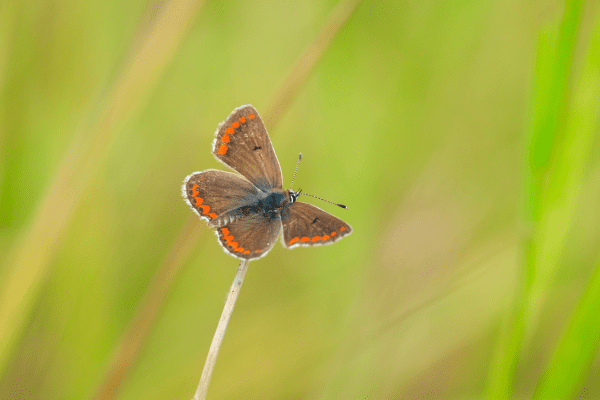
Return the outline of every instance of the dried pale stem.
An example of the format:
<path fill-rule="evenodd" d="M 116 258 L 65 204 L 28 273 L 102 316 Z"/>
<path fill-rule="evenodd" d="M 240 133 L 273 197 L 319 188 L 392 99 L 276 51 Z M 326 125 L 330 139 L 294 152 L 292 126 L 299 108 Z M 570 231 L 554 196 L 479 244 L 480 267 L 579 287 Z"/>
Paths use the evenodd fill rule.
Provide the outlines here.
<path fill-rule="evenodd" d="M 205 400 L 214 367 L 218 354 L 221 345 L 243 281 L 249 264 L 249 260 L 242 260 L 239 266 L 235 277 L 227 297 L 225 305 L 213 339 L 210 348 L 197 390 L 192 400 Z"/>

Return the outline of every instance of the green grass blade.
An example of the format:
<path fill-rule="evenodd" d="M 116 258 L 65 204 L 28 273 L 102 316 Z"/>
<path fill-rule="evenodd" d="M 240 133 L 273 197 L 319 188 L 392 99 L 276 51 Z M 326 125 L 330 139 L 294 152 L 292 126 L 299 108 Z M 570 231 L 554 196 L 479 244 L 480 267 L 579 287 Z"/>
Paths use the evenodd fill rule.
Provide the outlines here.
<path fill-rule="evenodd" d="M 598 265 L 579 303 L 575 309 L 560 343 L 554 353 L 550 363 L 536 390 L 535 397 L 541 399 L 552 397 L 557 398 L 573 397 L 587 374 L 600 339 L 600 269 Z M 581 191 L 585 164 L 595 136 L 599 129 L 598 111 L 600 104 L 600 19 L 597 20 L 588 55 L 569 110 L 569 117 L 567 122 L 563 156 L 560 160 L 559 176 L 561 181 L 568 183 L 571 190 L 556 198 L 574 197 L 568 192 Z M 560 218 L 561 213 L 569 212 L 574 202 L 572 198 L 570 202 L 563 202 L 568 206 L 554 212 L 556 219 Z"/>
<path fill-rule="evenodd" d="M 538 399 L 561 398 L 574 398 L 577 390 L 581 389 L 581 385 L 585 379 L 597 351 L 600 340 L 600 290 L 600 262 L 596 268 L 591 280 L 574 312 L 569 325 L 544 375 L 540 381 L 536 390 L 534 398 Z"/>
<path fill-rule="evenodd" d="M 590 148 L 587 135 L 576 135 L 568 138 L 577 149 L 579 159 L 574 165 L 564 161 L 573 156 L 571 148 L 562 146 L 564 123 L 570 89 L 571 71 L 583 1 L 566 1 L 564 14 L 558 30 L 552 29 L 541 34 L 538 44 L 529 141 L 523 179 L 523 201 L 521 216 L 528 228 L 532 228 L 531 235 L 524 240 L 524 262 L 521 285 L 511 313 L 504 325 L 490 370 L 488 393 L 491 398 L 509 398 L 513 396 L 515 376 L 521 350 L 526 333 L 536 326 L 536 313 L 546 294 L 544 285 L 554 276 L 562 251 L 568 229 L 580 191 L 581 172 Z"/>

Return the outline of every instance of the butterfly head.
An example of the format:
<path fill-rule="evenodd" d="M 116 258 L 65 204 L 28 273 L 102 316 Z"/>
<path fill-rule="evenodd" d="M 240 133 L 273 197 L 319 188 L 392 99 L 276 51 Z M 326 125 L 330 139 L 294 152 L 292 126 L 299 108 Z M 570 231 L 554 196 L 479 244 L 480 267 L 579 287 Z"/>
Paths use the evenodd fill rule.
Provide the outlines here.
<path fill-rule="evenodd" d="M 290 203 L 293 203 L 297 201 L 298 197 L 302 194 L 302 190 L 301 189 L 297 192 L 294 191 L 290 189 L 289 191 L 288 189 L 289 195 L 289 199 Z"/>

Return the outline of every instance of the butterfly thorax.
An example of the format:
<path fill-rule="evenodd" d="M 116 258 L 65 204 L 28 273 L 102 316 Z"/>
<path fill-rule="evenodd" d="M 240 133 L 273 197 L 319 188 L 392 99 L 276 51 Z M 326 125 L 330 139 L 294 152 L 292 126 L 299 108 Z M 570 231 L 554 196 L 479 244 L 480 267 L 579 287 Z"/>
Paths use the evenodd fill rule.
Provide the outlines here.
<path fill-rule="evenodd" d="M 258 209 L 264 212 L 276 212 L 281 210 L 289 201 L 289 195 L 282 191 L 276 190 L 272 190 L 274 191 L 265 193 L 265 197 L 258 200 L 257 205 Z"/>

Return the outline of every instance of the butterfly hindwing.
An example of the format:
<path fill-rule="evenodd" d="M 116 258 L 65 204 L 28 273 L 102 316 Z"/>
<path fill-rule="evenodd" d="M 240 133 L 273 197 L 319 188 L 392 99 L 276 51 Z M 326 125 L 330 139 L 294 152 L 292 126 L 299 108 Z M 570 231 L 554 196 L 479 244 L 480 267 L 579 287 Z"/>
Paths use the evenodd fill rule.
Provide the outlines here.
<path fill-rule="evenodd" d="M 210 222 L 222 214 L 233 209 L 240 207 L 248 203 L 258 193 L 258 189 L 250 182 L 238 175 L 233 173 L 210 169 L 202 172 L 196 172 L 186 177 L 182 189 L 182 193 L 186 201 L 199 216 L 206 219 Z"/>
<path fill-rule="evenodd" d="M 295 202 L 282 210 L 283 235 L 282 239 L 285 247 L 290 248 L 298 246 L 313 246 L 326 244 L 330 244 L 351 233 L 352 229 L 347 223 L 313 205 L 299 202 Z"/>
<path fill-rule="evenodd" d="M 240 259 L 254 259 L 259 258 L 265 255 L 271 250 L 279 235 L 281 228 L 281 218 L 279 214 L 267 214 L 258 213 L 248 215 L 231 222 L 224 226 L 219 228 L 216 232 L 219 237 L 219 242 L 226 252 Z"/>
<path fill-rule="evenodd" d="M 265 126 L 256 109 L 250 105 L 246 105 L 237 108 L 218 126 L 213 143 L 213 155 L 220 161 L 241 174 L 260 189 L 265 191 L 271 188 L 282 188 L 282 175 L 280 166 Z"/>

